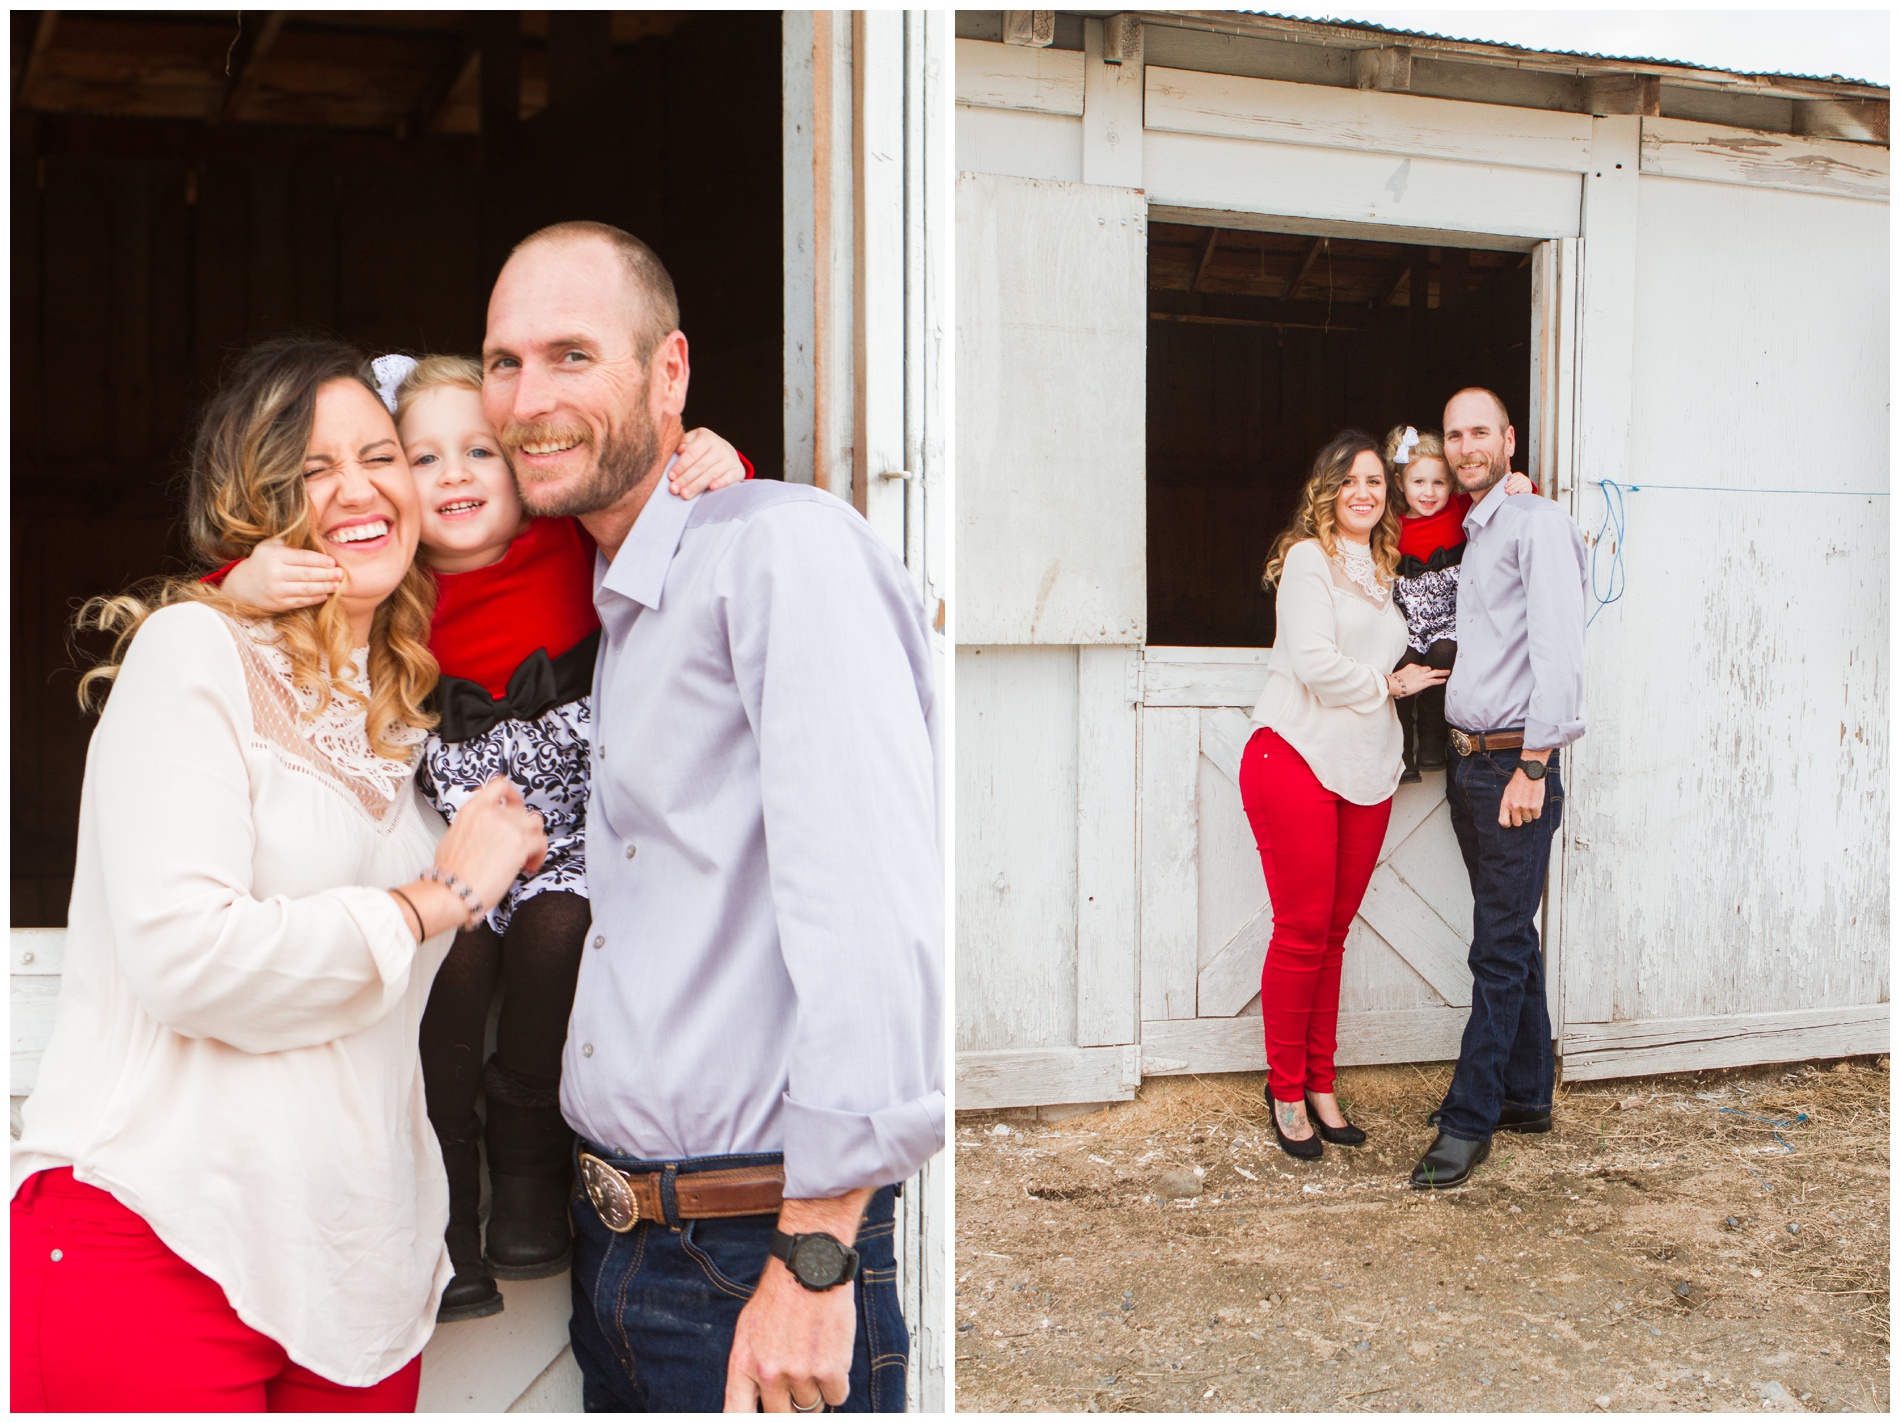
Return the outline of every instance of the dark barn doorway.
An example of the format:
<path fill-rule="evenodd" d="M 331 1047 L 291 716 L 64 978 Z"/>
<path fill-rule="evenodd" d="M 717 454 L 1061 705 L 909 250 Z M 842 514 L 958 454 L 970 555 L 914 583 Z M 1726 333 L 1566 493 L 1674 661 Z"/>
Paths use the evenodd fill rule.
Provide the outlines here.
<path fill-rule="evenodd" d="M 195 413 L 233 351 L 286 328 L 332 331 L 374 350 L 477 352 L 489 285 L 510 244 L 540 224 L 595 217 L 633 230 L 654 245 L 676 279 L 695 369 L 689 422 L 710 424 L 745 450 L 763 475 L 782 469 L 781 31 L 777 12 L 13 12 L 12 333 L 12 925 L 64 925 L 89 719 L 78 713 L 67 621 L 82 599 L 185 564 L 172 488 Z"/>
<path fill-rule="evenodd" d="M 1528 252 L 1461 249 L 1156 222 L 1150 228 L 1147 426 L 1149 645 L 1265 647 L 1274 641 L 1273 601 L 1258 579 L 1272 541 L 1289 517 L 1315 451 L 1342 428 L 1357 426 L 1379 436 L 1396 423 L 1436 429 L 1446 397 L 1463 384 L 1487 385 L 1503 395 L 1518 425 L 1521 469 L 1531 380 L 1532 270 Z"/>

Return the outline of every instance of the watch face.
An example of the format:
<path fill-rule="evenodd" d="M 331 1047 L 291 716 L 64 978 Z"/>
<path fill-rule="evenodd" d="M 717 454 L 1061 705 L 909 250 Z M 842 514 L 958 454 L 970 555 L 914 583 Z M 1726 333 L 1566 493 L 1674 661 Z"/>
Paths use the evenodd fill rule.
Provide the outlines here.
<path fill-rule="evenodd" d="M 838 1242 L 826 1235 L 808 1235 L 800 1238 L 789 1262 L 793 1272 L 801 1282 L 809 1287 L 825 1288 L 837 1283 L 846 1262 L 845 1248 Z"/>

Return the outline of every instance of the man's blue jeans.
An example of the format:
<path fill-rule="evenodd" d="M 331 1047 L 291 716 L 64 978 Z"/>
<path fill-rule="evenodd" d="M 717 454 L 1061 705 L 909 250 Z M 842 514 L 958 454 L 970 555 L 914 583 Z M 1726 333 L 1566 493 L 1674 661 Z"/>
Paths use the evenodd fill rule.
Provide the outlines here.
<path fill-rule="evenodd" d="M 1516 750 L 1460 756 L 1454 751 L 1449 760 L 1447 795 L 1451 819 L 1469 874 L 1474 901 L 1473 934 L 1468 960 L 1473 976 L 1471 1009 L 1451 1085 L 1440 1111 L 1439 1127 L 1446 1135 L 1467 1140 L 1488 1140 L 1496 1128 L 1502 1108 L 1542 1112 L 1550 1107 L 1554 1085 L 1554 1064 L 1538 923 L 1553 840 L 1561 820 L 1563 795 L 1558 752 L 1550 756 L 1543 811 L 1538 819 L 1513 829 L 1498 824 L 1502 795 L 1519 762 Z"/>
<path fill-rule="evenodd" d="M 607 1229 L 577 1179 L 569 1204 L 575 1230 L 570 1337 L 583 1377 L 583 1408 L 589 1412 L 719 1412 L 723 1406 L 728 1360 L 737 1319 L 769 1257 L 768 1240 L 776 1215 L 700 1220 L 641 1221 L 623 1235 Z M 862 1259 L 855 1285 L 857 1323 L 848 1399 L 840 1411 L 901 1412 L 905 1409 L 909 1341 L 896 1289 L 893 1187 L 874 1193 L 855 1243 Z M 679 1174 L 780 1163 L 778 1155 L 735 1155 L 659 1163 L 618 1155 L 581 1139 L 577 1146 L 626 1171 L 665 1169 Z M 661 1187 L 672 1217 L 670 1182 Z"/>

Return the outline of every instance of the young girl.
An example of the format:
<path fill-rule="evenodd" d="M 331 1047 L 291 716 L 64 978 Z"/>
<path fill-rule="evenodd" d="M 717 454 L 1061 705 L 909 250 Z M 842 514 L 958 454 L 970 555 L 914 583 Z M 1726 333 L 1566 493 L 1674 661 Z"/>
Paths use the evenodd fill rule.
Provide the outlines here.
<path fill-rule="evenodd" d="M 583 848 L 591 734 L 590 695 L 599 627 L 592 601 L 595 545 L 574 519 L 528 519 L 481 403 L 481 367 L 469 359 L 435 356 L 419 362 L 388 356 L 375 363 L 422 501 L 419 559 L 434 573 L 438 594 L 429 643 L 442 671 L 433 703 L 441 721 L 425 745 L 417 783 L 448 820 L 493 776 L 507 776 L 544 820 L 549 853 L 539 873 L 519 879 L 477 927 L 461 932 L 434 982 L 420 1032 L 428 1111 L 442 1149 L 452 1202 L 447 1242 L 455 1272 L 437 1316 L 444 1321 L 490 1315 L 504 1307 L 493 1278 L 541 1278 L 565 1270 L 571 1249 L 566 1215 L 571 1137 L 558 1106 L 560 1059 L 589 921 Z M 275 611 L 323 602 L 343 578 L 332 558 L 272 541 L 226 572 L 224 588 L 240 600 Z M 669 475 L 674 490 L 688 497 L 750 476 L 750 467 L 727 442 L 703 428 L 687 435 Z M 486 1143 L 491 1190 L 485 1263 L 479 1221 L 478 1088 L 486 1093 Z M 487 1020 L 497 982 L 506 977 L 495 1056 L 483 1066 Z"/>
<path fill-rule="evenodd" d="M 1459 567 L 1466 540 L 1462 524 L 1474 501 L 1453 483 L 1440 436 L 1407 426 L 1390 430 L 1382 447 L 1400 513 L 1399 561 L 1393 595 L 1406 619 L 1408 645 L 1397 666 L 1421 665 L 1449 672 L 1456 657 L 1456 603 Z M 1448 735 L 1444 714 L 1444 687 L 1442 683 L 1397 703 L 1403 736 L 1403 784 L 1421 781 L 1421 770 L 1445 770 Z M 1524 474 L 1513 472 L 1506 478 L 1506 495 L 1534 492 L 1535 487 Z"/>

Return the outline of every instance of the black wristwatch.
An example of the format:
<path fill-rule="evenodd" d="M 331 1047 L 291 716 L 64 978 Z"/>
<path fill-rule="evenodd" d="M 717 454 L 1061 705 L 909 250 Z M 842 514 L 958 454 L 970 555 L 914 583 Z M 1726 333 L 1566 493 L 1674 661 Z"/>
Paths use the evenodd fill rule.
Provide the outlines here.
<path fill-rule="evenodd" d="M 1545 778 L 1548 771 L 1547 763 L 1526 758 L 1520 758 L 1518 768 L 1530 781 L 1537 782 Z"/>
<path fill-rule="evenodd" d="M 822 1292 L 852 1280 L 858 1269 L 860 1253 L 826 1233 L 811 1233 L 792 1236 L 775 1228 L 770 1235 L 769 1252 L 784 1262 L 795 1279 L 808 1290 Z"/>

